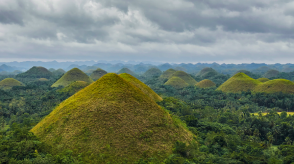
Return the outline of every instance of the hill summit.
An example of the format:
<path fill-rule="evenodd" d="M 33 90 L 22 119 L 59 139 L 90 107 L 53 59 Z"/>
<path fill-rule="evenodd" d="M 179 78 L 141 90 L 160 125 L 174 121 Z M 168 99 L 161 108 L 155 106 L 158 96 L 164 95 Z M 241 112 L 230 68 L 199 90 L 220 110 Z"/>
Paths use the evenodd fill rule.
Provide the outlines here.
<path fill-rule="evenodd" d="M 244 91 L 253 90 L 257 85 L 261 83 L 260 81 L 256 80 L 241 72 L 236 74 L 229 79 L 216 89 L 219 90 L 220 90 L 224 92 L 231 92 L 235 93 Z"/>
<path fill-rule="evenodd" d="M 31 130 L 42 141 L 49 145 L 53 148 L 52 152 L 61 152 L 67 149 L 73 150 L 73 154 L 82 158 L 85 163 L 133 163 L 141 158 L 146 158 L 146 153 L 151 156 L 155 156 L 159 159 L 163 159 L 172 153 L 174 142 L 179 141 L 187 143 L 193 140 L 193 134 L 172 118 L 166 111 L 161 108 L 148 96 L 139 89 L 116 74 L 109 73 L 75 94 L 63 102 L 57 107 Z"/>
<path fill-rule="evenodd" d="M 125 73 L 129 74 L 133 76 L 137 76 L 136 75 L 134 72 L 127 68 L 123 68 L 116 73 L 119 74 Z"/>
<path fill-rule="evenodd" d="M 160 69 L 156 68 L 151 68 L 147 70 L 143 75 L 148 78 L 157 77 L 159 77 L 162 73 L 162 71 Z"/>
<path fill-rule="evenodd" d="M 46 78 L 48 79 L 53 77 L 53 75 L 50 71 L 43 67 L 37 67 L 35 66 L 33 67 L 27 71 L 23 73 L 21 73 L 15 76 L 18 78 Z"/>
<path fill-rule="evenodd" d="M 52 87 L 64 86 L 65 87 L 71 84 L 72 82 L 77 81 L 84 81 L 88 83 L 92 83 L 94 81 L 91 78 L 79 69 L 78 68 L 74 68 L 64 74 L 62 77 L 51 86 Z"/>
<path fill-rule="evenodd" d="M 198 76 L 202 78 L 208 78 L 214 76 L 218 74 L 219 73 L 212 68 L 208 67 L 204 68 L 200 71 L 200 72 L 195 75 Z"/>
<path fill-rule="evenodd" d="M 164 85 L 168 85 L 173 87 L 177 89 L 179 89 L 189 86 L 189 84 L 184 81 L 184 80 L 179 77 L 175 76 L 171 77 Z"/>
<path fill-rule="evenodd" d="M 288 93 L 293 94 L 294 92 L 294 83 L 291 81 L 284 79 L 276 79 L 272 80 L 264 82 L 256 87 L 254 90 L 256 92 L 274 93 L 279 92 Z"/>
<path fill-rule="evenodd" d="M 24 86 L 24 84 L 23 84 L 17 80 L 12 78 L 7 78 L 5 79 L 0 82 L 0 89 L 6 90 L 10 90 L 12 87 L 17 86 Z"/>
<path fill-rule="evenodd" d="M 90 76 L 94 81 L 98 80 L 100 78 L 104 75 L 108 73 L 104 70 L 100 68 L 99 68 L 94 71 L 93 72 Z"/>
<path fill-rule="evenodd" d="M 215 87 L 216 85 L 214 82 L 208 79 L 205 79 L 201 81 L 196 84 L 195 86 L 201 88 L 206 88 Z"/>
<path fill-rule="evenodd" d="M 164 71 L 160 77 L 158 78 L 163 79 L 168 79 L 177 71 L 173 69 L 169 69 L 165 71 Z"/>
<path fill-rule="evenodd" d="M 182 79 L 187 83 L 192 86 L 193 86 L 198 82 L 190 76 L 190 75 L 183 71 L 177 71 L 170 77 L 178 77 Z"/>

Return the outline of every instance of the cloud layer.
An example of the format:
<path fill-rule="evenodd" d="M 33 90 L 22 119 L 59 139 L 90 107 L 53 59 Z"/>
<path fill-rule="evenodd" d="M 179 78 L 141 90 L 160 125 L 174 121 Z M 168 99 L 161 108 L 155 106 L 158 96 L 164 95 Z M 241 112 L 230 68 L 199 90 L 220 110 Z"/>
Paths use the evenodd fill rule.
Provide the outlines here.
<path fill-rule="evenodd" d="M 12 59 L 72 60 L 142 60 L 170 62 L 201 62 L 205 61 L 212 62 L 249 62 L 254 61 L 294 63 L 294 2 L 289 0 L 249 0 L 245 1 L 225 0 L 126 0 L 28 0 L 0 0 L 0 59 Z"/>

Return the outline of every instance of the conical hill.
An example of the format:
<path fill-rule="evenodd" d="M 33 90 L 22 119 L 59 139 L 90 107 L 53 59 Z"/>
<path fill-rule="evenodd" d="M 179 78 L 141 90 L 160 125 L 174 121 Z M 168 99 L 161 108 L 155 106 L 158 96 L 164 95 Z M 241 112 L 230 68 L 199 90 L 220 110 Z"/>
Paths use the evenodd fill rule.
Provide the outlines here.
<path fill-rule="evenodd" d="M 182 79 L 187 83 L 192 86 L 193 86 L 198 82 L 190 76 L 190 75 L 183 71 L 177 71 L 169 78 L 174 77 L 178 77 Z"/>
<path fill-rule="evenodd" d="M 261 82 L 265 82 L 270 80 L 267 78 L 258 78 L 257 80 Z"/>
<path fill-rule="evenodd" d="M 163 79 L 168 79 L 177 71 L 173 69 L 169 69 L 165 71 L 164 71 L 160 77 L 158 78 Z"/>
<path fill-rule="evenodd" d="M 21 73 L 15 76 L 18 78 L 46 78 L 48 79 L 52 77 L 53 75 L 50 71 L 43 67 L 37 67 L 35 66 L 33 67 L 27 71 L 23 73 Z"/>
<path fill-rule="evenodd" d="M 257 86 L 254 90 L 256 92 L 274 93 L 279 92 L 288 93 L 293 94 L 294 92 L 294 83 L 291 81 L 284 79 L 275 79 L 273 80 L 267 81 Z"/>
<path fill-rule="evenodd" d="M 104 75 L 108 73 L 104 70 L 99 68 L 97 70 L 93 71 L 93 72 L 90 76 L 94 81 L 98 80 L 100 78 Z"/>
<path fill-rule="evenodd" d="M 58 76 L 62 75 L 66 73 L 63 69 L 58 69 L 54 71 L 53 74 L 57 76 Z"/>
<path fill-rule="evenodd" d="M 64 74 L 62 77 L 51 86 L 52 87 L 64 86 L 65 87 L 72 83 L 72 82 L 77 81 L 84 81 L 88 83 L 92 83 L 94 81 L 91 78 L 79 69 L 78 68 L 74 68 Z"/>
<path fill-rule="evenodd" d="M 214 76 L 218 74 L 217 71 L 216 72 L 213 68 L 207 67 L 205 68 L 204 68 L 198 73 L 195 75 L 203 78 L 208 78 Z"/>
<path fill-rule="evenodd" d="M 261 82 L 252 78 L 241 72 L 236 74 L 229 79 L 216 89 L 219 90 L 220 90 L 224 92 L 230 92 L 235 93 L 244 91 L 253 90 L 257 85 L 261 83 Z"/>
<path fill-rule="evenodd" d="M 10 90 L 12 87 L 17 86 L 24 86 L 24 84 L 23 84 L 17 80 L 12 78 L 7 78 L 5 79 L 0 82 L 0 89 L 6 90 Z"/>
<path fill-rule="evenodd" d="M 137 76 L 136 75 L 134 72 L 127 68 L 123 68 L 116 73 L 119 74 L 125 73 L 129 74 L 133 76 Z"/>
<path fill-rule="evenodd" d="M 268 78 L 270 78 L 275 77 L 279 75 L 279 71 L 271 69 L 272 70 L 268 70 L 263 76 L 263 77 Z"/>
<path fill-rule="evenodd" d="M 129 74 L 125 73 L 118 75 L 121 77 L 125 80 L 129 82 L 137 87 L 147 95 L 153 100 L 157 102 L 160 101 L 164 100 L 149 87 L 145 84 L 136 78 Z"/>
<path fill-rule="evenodd" d="M 143 75 L 148 78 L 157 77 L 159 77 L 162 73 L 162 71 L 160 69 L 156 68 L 151 68 L 147 70 Z"/>
<path fill-rule="evenodd" d="M 167 85 L 172 86 L 177 89 L 179 89 L 189 86 L 189 84 L 184 81 L 184 80 L 179 77 L 174 76 L 170 78 L 164 85 Z"/>
<path fill-rule="evenodd" d="M 73 155 L 82 158 L 85 163 L 133 163 L 147 154 L 151 156 L 156 156 L 160 159 L 165 158 L 172 153 L 174 142 L 178 140 L 187 143 L 193 140 L 193 134 L 184 128 L 181 124 L 177 124 L 166 111 L 161 108 L 148 96 L 139 89 L 116 74 L 109 73 L 75 94 L 63 102 L 57 107 L 31 130 L 43 142 L 53 147 L 52 152 L 58 153 L 68 149 L 73 150 Z"/>
<path fill-rule="evenodd" d="M 84 81 L 76 81 L 74 82 L 73 82 L 69 85 L 59 90 L 60 93 L 65 93 L 69 95 L 72 95 L 84 88 L 90 84 Z"/>
<path fill-rule="evenodd" d="M 196 84 L 195 86 L 201 88 L 206 88 L 215 87 L 216 85 L 214 82 L 208 79 L 205 79 L 201 81 Z"/>

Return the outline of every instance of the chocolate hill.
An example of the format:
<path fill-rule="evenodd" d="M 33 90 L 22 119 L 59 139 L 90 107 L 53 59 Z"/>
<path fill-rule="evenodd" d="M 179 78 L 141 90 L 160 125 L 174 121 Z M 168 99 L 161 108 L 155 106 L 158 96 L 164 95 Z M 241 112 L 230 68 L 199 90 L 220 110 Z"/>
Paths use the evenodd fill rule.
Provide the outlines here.
<path fill-rule="evenodd" d="M 201 81 L 196 84 L 195 86 L 201 88 L 206 88 L 215 87 L 216 85 L 214 82 L 208 79 L 205 79 Z"/>
<path fill-rule="evenodd" d="M 16 78 L 45 78 L 49 79 L 53 77 L 53 75 L 50 71 L 43 67 L 37 67 L 35 66 L 33 67 L 27 71 L 23 73 L 21 73 L 17 75 L 16 74 Z"/>
<path fill-rule="evenodd" d="M 90 76 L 94 81 L 98 80 L 100 78 L 104 75 L 108 73 L 104 70 L 99 68 L 97 70 L 93 71 L 93 72 Z"/>
<path fill-rule="evenodd" d="M 10 90 L 12 87 L 17 86 L 24 86 L 24 84 L 23 84 L 17 80 L 12 78 L 7 78 L 3 80 L 0 82 L 0 89 L 5 90 Z"/>

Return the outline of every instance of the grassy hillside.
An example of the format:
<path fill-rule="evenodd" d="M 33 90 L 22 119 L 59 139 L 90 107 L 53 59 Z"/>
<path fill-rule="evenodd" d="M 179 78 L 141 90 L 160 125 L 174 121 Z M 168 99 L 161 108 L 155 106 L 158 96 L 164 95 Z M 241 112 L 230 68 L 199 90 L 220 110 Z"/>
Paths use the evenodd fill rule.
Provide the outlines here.
<path fill-rule="evenodd" d="M 178 140 L 187 143 L 193 140 L 193 136 L 182 124 L 171 117 L 166 111 L 161 108 L 148 96 L 141 91 L 141 90 L 114 73 L 109 73 L 104 76 L 84 89 L 80 91 L 63 102 L 57 107 L 31 130 L 42 141 L 52 146 L 52 152 L 55 153 L 68 149 L 73 150 L 73 154 L 83 159 L 85 163 L 133 163 L 141 158 L 155 157 L 163 159 L 172 153 L 174 143 Z"/>
<path fill-rule="evenodd" d="M 50 71 L 43 67 L 37 67 L 35 66 L 33 67 L 27 71 L 23 73 L 21 73 L 15 76 L 18 78 L 46 78 L 48 79 L 53 77 L 53 75 Z"/>
<path fill-rule="evenodd" d="M 14 86 L 24 86 L 24 84 L 23 84 L 17 80 L 12 78 L 7 78 L 5 79 L 0 82 L 0 89 L 5 90 L 9 90 Z"/>
<path fill-rule="evenodd" d="M 92 83 L 94 81 L 91 78 L 79 69 L 78 68 L 74 68 L 64 74 L 60 79 L 51 86 L 52 87 L 64 86 L 65 87 L 71 84 L 72 82 L 77 81 L 84 81 L 88 83 Z"/>
<path fill-rule="evenodd" d="M 257 86 L 254 90 L 256 92 L 274 93 L 277 92 L 289 93 L 293 94 L 294 92 L 294 83 L 291 81 L 284 79 L 275 79 L 273 80 L 267 81 Z"/>
<path fill-rule="evenodd" d="M 217 85 L 215 83 L 208 79 L 204 79 L 206 80 L 203 80 L 197 83 L 195 86 L 201 88 L 207 88 L 214 87 Z"/>
<path fill-rule="evenodd" d="M 149 87 L 139 80 L 131 75 L 126 73 L 125 73 L 118 75 L 124 79 L 137 87 L 147 95 L 153 100 L 157 102 L 160 101 L 162 101 L 162 98 L 157 94 Z"/>
<path fill-rule="evenodd" d="M 93 71 L 93 72 L 90 76 L 94 81 L 98 80 L 100 78 L 104 75 L 108 73 L 104 70 L 99 68 L 97 70 Z"/>
<path fill-rule="evenodd" d="M 123 68 L 116 73 L 119 74 L 125 73 L 129 74 L 133 76 L 137 76 L 136 75 L 134 72 L 127 68 Z"/>
<path fill-rule="evenodd" d="M 261 84 L 261 82 L 250 77 L 243 73 L 238 73 L 234 75 L 234 76 L 227 80 L 227 81 L 217 88 L 217 90 L 220 90 L 224 92 L 230 92 L 235 93 L 243 91 L 253 90 L 258 84 Z"/>
<path fill-rule="evenodd" d="M 189 86 L 189 84 L 187 83 L 182 79 L 178 77 L 174 76 L 170 78 L 164 85 L 168 85 L 172 86 L 177 89 L 179 89 Z"/>
<path fill-rule="evenodd" d="M 158 78 L 163 79 L 168 79 L 177 71 L 173 69 L 169 69 L 165 71 L 164 71 L 160 77 Z"/>
<path fill-rule="evenodd" d="M 159 77 L 162 73 L 162 71 L 160 69 L 156 68 L 151 68 L 149 69 L 142 75 L 148 78 L 157 77 Z"/>
<path fill-rule="evenodd" d="M 279 75 L 279 71 L 271 69 L 272 70 L 268 70 L 263 76 L 265 78 L 270 78 L 275 77 Z"/>
<path fill-rule="evenodd" d="M 259 80 L 257 81 L 264 82 L 269 81 L 269 79 L 267 78 L 260 78 L 256 80 Z"/>
<path fill-rule="evenodd" d="M 74 82 L 73 82 L 69 85 L 66 87 L 59 90 L 58 92 L 63 93 L 65 93 L 69 95 L 72 95 L 84 88 L 90 84 L 84 81 L 76 81 Z"/>
<path fill-rule="evenodd" d="M 169 78 L 174 77 L 178 77 L 182 79 L 187 83 L 192 86 L 193 86 L 198 82 L 190 76 L 190 75 L 183 71 L 177 71 Z"/>
<path fill-rule="evenodd" d="M 198 76 L 202 78 L 208 78 L 214 76 L 218 74 L 217 71 L 216 72 L 213 68 L 208 67 L 204 68 L 200 71 L 200 72 L 195 75 Z"/>

